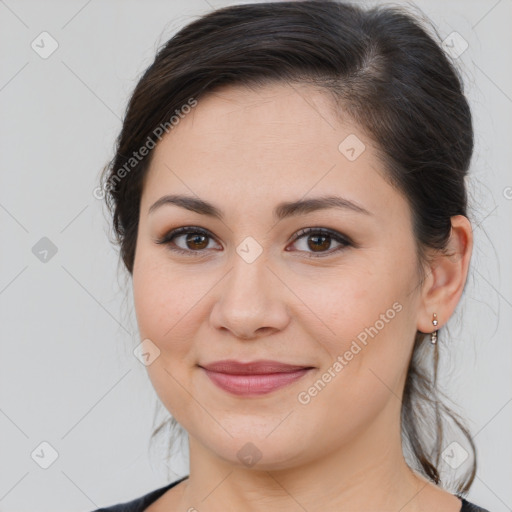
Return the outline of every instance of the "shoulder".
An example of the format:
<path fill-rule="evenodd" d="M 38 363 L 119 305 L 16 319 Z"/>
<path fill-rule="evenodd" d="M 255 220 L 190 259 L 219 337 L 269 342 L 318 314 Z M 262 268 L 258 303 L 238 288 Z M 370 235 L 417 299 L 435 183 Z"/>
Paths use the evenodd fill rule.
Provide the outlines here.
<path fill-rule="evenodd" d="M 461 512 L 489 512 L 488 510 L 480 507 L 468 501 L 461 496 L 457 496 L 461 499 L 462 503 L 462 507 L 460 511 Z"/>
<path fill-rule="evenodd" d="M 148 506 L 154 502 L 170 489 L 188 477 L 186 476 L 165 486 L 159 488 L 131 501 L 117 504 L 109 507 L 96 509 L 92 512 L 143 512 Z"/>

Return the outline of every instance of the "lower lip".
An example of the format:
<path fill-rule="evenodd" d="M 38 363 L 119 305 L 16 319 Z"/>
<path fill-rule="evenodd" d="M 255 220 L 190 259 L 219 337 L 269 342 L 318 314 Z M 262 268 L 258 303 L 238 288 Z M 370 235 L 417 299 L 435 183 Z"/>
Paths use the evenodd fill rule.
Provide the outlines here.
<path fill-rule="evenodd" d="M 203 369 L 212 382 L 222 389 L 233 394 L 242 396 L 261 395 L 266 394 L 286 386 L 298 380 L 312 369 L 302 369 L 291 372 L 254 375 L 238 375 L 221 373 Z"/>

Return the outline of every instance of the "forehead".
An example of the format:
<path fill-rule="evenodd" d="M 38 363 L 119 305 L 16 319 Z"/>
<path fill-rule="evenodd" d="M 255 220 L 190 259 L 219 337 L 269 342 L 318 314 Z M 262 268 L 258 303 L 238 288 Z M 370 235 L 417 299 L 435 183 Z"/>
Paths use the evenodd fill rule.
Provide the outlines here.
<path fill-rule="evenodd" d="M 156 146 L 144 188 L 145 203 L 156 200 L 161 194 L 173 192 L 197 194 L 213 203 L 221 203 L 230 198 L 241 203 L 264 201 L 276 202 L 301 198 L 307 194 L 322 195 L 338 192 L 348 198 L 378 209 L 399 194 L 383 177 L 383 168 L 372 141 L 366 136 L 363 130 L 338 110 L 330 96 L 310 86 L 283 84 L 274 84 L 253 89 L 229 86 L 199 98 L 197 105 L 181 118 L 179 122 Z"/>

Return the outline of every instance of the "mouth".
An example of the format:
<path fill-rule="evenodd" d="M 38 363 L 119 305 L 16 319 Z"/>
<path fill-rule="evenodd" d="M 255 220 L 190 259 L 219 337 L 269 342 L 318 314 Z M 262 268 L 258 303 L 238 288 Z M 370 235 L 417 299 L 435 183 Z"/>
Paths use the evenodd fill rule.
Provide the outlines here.
<path fill-rule="evenodd" d="M 245 363 L 232 360 L 226 360 L 199 366 L 202 370 L 217 387 L 232 394 L 240 396 L 256 396 L 270 393 L 286 386 L 300 379 L 315 368 L 309 366 L 288 364 L 277 361 L 262 360 Z"/>

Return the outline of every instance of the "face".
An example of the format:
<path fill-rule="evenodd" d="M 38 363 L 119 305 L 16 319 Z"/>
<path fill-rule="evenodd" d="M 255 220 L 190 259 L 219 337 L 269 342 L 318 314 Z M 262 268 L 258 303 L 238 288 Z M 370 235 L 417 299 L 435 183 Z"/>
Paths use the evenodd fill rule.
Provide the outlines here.
<path fill-rule="evenodd" d="M 371 141 L 358 126 L 336 115 L 329 96 L 307 86 L 273 85 L 253 90 L 228 86 L 203 98 L 156 146 L 144 185 L 133 274 L 134 301 L 141 340 L 149 339 L 157 358 L 146 367 L 159 398 L 198 447 L 224 461 L 242 466 L 244 452 L 256 457 L 261 468 L 289 468 L 341 450 L 363 442 L 369 451 L 399 437 L 400 396 L 418 323 L 419 299 L 417 264 L 410 209 L 404 197 L 384 179 L 383 169 Z M 233 377 L 230 383 L 240 387 L 227 389 L 214 382 L 220 375 L 208 372 L 202 367 L 221 360 L 248 362 L 266 359 L 310 369 L 269 377 Z M 166 195 L 181 195 L 211 204 L 221 214 L 221 218 L 168 201 L 149 209 Z M 288 208 L 282 204 L 328 197 L 340 199 L 320 207 Z M 257 385 L 270 385 L 263 391 Z"/>

